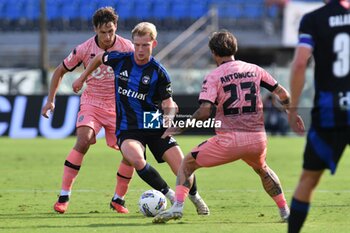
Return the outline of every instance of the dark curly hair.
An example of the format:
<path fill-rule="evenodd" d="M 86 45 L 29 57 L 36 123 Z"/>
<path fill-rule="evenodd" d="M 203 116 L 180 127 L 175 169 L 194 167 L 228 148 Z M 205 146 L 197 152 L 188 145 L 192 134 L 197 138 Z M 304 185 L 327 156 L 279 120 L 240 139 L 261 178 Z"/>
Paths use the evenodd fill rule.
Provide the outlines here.
<path fill-rule="evenodd" d="M 236 39 L 234 35 L 226 30 L 222 30 L 218 32 L 214 32 L 211 36 L 209 42 L 209 47 L 212 52 L 216 55 L 222 57 L 235 55 L 238 49 L 237 39 Z"/>
<path fill-rule="evenodd" d="M 101 25 L 106 24 L 110 22 L 112 22 L 116 25 L 117 25 L 118 19 L 119 17 L 113 7 L 108 6 L 106 7 L 102 7 L 95 11 L 94 15 L 93 16 L 92 22 L 95 28 L 99 28 Z"/>

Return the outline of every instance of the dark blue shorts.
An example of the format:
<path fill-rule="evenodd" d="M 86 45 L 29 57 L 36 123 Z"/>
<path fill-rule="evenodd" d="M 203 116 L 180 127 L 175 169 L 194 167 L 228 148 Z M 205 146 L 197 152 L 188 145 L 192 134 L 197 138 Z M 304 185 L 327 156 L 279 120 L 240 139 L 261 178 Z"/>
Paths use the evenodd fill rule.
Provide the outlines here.
<path fill-rule="evenodd" d="M 318 129 L 311 127 L 308 133 L 307 137 L 307 141 L 304 153 L 304 159 L 303 168 L 307 170 L 317 170 L 330 169 L 332 174 L 336 172 L 337 165 L 346 147 L 346 145 L 350 145 L 350 128 L 336 129 Z"/>
<path fill-rule="evenodd" d="M 175 146 L 179 146 L 178 145 L 175 139 L 175 138 L 167 136 L 165 139 L 161 138 L 161 137 L 165 130 L 166 129 L 162 129 L 158 130 L 137 130 L 121 131 L 118 137 L 118 145 L 121 149 L 121 146 L 124 140 L 128 139 L 132 139 L 140 142 L 144 147 L 148 146 L 148 147 L 159 164 L 165 162 L 162 158 L 165 152 L 169 149 Z M 144 156 L 146 160 L 146 152 L 144 152 Z"/>

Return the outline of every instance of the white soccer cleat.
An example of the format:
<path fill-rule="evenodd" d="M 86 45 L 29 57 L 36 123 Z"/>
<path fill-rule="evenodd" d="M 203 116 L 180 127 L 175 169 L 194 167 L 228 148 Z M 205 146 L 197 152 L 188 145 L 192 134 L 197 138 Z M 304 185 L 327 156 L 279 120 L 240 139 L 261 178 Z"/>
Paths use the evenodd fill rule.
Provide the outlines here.
<path fill-rule="evenodd" d="M 152 221 L 154 223 L 165 223 L 169 221 L 170 220 L 178 220 L 182 218 L 183 214 L 183 206 L 179 206 L 175 203 L 170 209 L 162 212 L 155 216 Z"/>
<path fill-rule="evenodd" d="M 196 195 L 190 195 L 188 196 L 192 203 L 195 205 L 197 212 L 198 215 L 209 215 L 210 213 L 210 211 L 207 205 L 198 193 L 194 194 Z"/>
<path fill-rule="evenodd" d="M 290 210 L 288 206 L 289 205 L 285 205 L 284 207 L 279 208 L 279 210 L 280 216 L 283 222 L 288 222 L 288 219 L 290 214 Z"/>

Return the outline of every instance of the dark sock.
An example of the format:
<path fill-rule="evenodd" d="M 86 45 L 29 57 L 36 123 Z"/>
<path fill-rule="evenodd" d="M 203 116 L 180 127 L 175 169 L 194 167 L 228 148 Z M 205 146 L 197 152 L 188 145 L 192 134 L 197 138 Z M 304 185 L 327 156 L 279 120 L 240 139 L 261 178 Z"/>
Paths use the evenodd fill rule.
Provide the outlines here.
<path fill-rule="evenodd" d="M 190 196 L 191 195 L 195 195 L 197 192 L 196 178 L 194 174 L 193 176 L 193 184 L 190 190 L 189 191 Z"/>
<path fill-rule="evenodd" d="M 141 179 L 143 180 L 153 188 L 161 192 L 165 195 L 169 190 L 169 187 L 165 181 L 160 175 L 152 166 L 147 163 L 145 167 L 142 169 L 141 170 L 137 170 L 137 172 Z"/>
<path fill-rule="evenodd" d="M 64 203 L 69 201 L 69 196 L 67 195 L 62 195 L 64 196 L 59 196 L 58 202 L 60 203 Z"/>
<path fill-rule="evenodd" d="M 298 200 L 293 197 L 291 204 L 290 215 L 288 221 L 288 233 L 299 233 L 305 221 L 309 211 L 310 203 L 304 202 Z"/>

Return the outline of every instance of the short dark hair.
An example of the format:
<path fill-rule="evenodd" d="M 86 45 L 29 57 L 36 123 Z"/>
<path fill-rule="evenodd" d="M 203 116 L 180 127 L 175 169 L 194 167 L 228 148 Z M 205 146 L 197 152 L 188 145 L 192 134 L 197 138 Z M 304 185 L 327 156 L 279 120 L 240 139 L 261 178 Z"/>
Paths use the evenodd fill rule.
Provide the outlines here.
<path fill-rule="evenodd" d="M 104 24 L 106 24 L 110 22 L 112 22 L 116 25 L 117 25 L 118 19 L 119 17 L 113 7 L 108 6 L 106 7 L 102 7 L 95 11 L 92 21 L 95 28 L 98 28 Z"/>
<path fill-rule="evenodd" d="M 209 41 L 209 47 L 212 52 L 216 55 L 222 57 L 235 55 L 238 49 L 238 47 L 237 40 L 233 34 L 225 30 L 221 30 L 223 31 L 215 32 L 213 33 Z"/>

